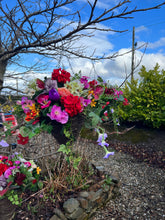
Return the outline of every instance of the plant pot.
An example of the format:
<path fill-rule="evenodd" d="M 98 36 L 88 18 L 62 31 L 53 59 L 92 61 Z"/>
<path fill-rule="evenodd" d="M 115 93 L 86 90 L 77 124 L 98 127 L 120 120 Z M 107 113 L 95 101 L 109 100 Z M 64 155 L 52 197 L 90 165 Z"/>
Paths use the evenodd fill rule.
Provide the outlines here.
<path fill-rule="evenodd" d="M 74 116 L 69 119 L 70 126 L 69 130 L 70 130 L 73 136 L 74 140 L 76 140 L 78 136 L 83 125 L 84 119 L 83 115 L 79 115 L 81 114 Z M 69 139 L 67 138 L 63 132 L 64 126 L 66 126 L 62 124 L 55 121 L 51 121 L 51 123 L 53 127 L 53 129 L 51 133 L 54 138 L 56 139 L 59 144 L 66 144 Z"/>
<path fill-rule="evenodd" d="M 16 208 L 15 204 L 14 206 L 6 197 L 2 199 L 0 199 L 0 220 L 9 220 L 13 219 Z"/>

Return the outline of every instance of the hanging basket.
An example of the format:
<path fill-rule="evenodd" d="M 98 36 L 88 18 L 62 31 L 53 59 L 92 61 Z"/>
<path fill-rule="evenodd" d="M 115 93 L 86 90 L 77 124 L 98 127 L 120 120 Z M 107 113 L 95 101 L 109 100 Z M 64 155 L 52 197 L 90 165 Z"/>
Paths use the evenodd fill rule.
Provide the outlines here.
<path fill-rule="evenodd" d="M 69 130 L 70 131 L 72 135 L 74 140 L 76 140 L 79 134 L 84 122 L 84 116 L 81 114 L 79 114 L 75 116 L 70 118 L 69 121 L 70 125 Z M 66 137 L 63 131 L 64 129 L 64 125 L 55 121 L 51 121 L 51 125 L 53 126 L 53 129 L 51 133 L 54 138 L 56 139 L 59 144 L 66 144 L 69 139 Z"/>
<path fill-rule="evenodd" d="M 6 197 L 2 199 L 0 199 L 0 220 L 9 220 L 13 219 L 16 208 L 15 204 L 14 206 Z"/>

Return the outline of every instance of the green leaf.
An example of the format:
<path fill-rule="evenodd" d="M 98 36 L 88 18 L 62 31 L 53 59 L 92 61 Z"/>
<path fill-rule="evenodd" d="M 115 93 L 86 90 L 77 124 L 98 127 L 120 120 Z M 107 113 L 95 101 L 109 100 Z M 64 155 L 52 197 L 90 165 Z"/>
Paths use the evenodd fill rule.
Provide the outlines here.
<path fill-rule="evenodd" d="M 28 127 L 22 126 L 19 130 L 20 134 L 24 137 L 30 136 L 28 135 L 32 132 L 31 131 Z"/>
<path fill-rule="evenodd" d="M 58 152 L 62 152 L 67 154 L 67 155 L 71 152 L 71 148 L 70 150 L 66 145 L 63 144 L 59 146 L 61 147 L 58 149 Z"/>
<path fill-rule="evenodd" d="M 40 180 L 37 184 L 40 190 L 41 189 L 43 188 L 43 182 L 41 181 Z"/>

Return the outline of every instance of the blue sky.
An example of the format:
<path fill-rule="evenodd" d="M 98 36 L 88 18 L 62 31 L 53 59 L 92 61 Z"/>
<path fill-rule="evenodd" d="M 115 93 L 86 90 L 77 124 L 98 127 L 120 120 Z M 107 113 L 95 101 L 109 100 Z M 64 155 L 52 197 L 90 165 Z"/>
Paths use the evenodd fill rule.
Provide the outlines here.
<path fill-rule="evenodd" d="M 104 27 L 110 26 L 112 29 L 121 30 L 129 30 L 123 33 L 105 32 L 96 32 L 94 37 L 86 39 L 85 38 L 80 42 L 76 42 L 77 46 L 84 44 L 87 48 L 86 52 L 87 54 L 91 52 L 95 49 L 97 55 L 107 54 L 112 54 L 118 52 L 119 54 L 128 52 L 132 46 L 132 31 L 135 26 L 135 42 L 137 42 L 137 47 L 145 43 L 148 43 L 147 48 L 144 55 L 141 63 L 136 71 L 135 75 L 137 78 L 137 73 L 141 65 L 145 65 L 148 70 L 153 68 L 157 62 L 160 66 L 160 69 L 165 69 L 165 6 L 163 6 L 159 9 L 155 9 L 150 11 L 134 13 L 135 14 L 130 15 L 134 17 L 133 19 L 114 19 L 100 24 Z M 61 64 L 65 66 L 68 71 L 76 73 L 81 70 L 82 74 L 86 75 L 91 74 L 92 76 L 96 74 L 102 75 L 104 79 L 109 80 L 111 84 L 120 84 L 124 79 L 126 75 L 130 73 L 131 65 L 131 53 L 129 53 L 124 56 L 120 56 L 114 60 L 107 60 L 93 63 L 88 60 L 76 59 L 71 61 L 72 67 L 72 71 L 67 64 L 66 60 L 64 59 Z M 151 7 L 155 5 L 164 2 L 160 0 L 155 1 L 151 0 L 134 0 L 131 4 L 132 9 L 136 4 L 138 9 L 144 7 L 144 8 Z M 98 0 L 97 14 L 105 7 L 114 6 L 116 2 L 120 2 L 117 0 Z M 52 60 L 48 62 L 47 73 L 51 73 L 53 69 L 57 67 L 56 60 Z M 144 48 L 135 51 L 135 64 L 137 64 L 143 54 L 144 49 Z M 33 60 L 31 55 L 25 60 L 31 62 L 38 59 L 35 55 L 33 58 Z M 77 0 L 76 4 L 81 6 L 87 1 L 85 0 Z M 88 15 L 88 10 L 83 10 L 84 21 Z M 15 66 L 11 66 L 7 71 L 14 70 Z"/>

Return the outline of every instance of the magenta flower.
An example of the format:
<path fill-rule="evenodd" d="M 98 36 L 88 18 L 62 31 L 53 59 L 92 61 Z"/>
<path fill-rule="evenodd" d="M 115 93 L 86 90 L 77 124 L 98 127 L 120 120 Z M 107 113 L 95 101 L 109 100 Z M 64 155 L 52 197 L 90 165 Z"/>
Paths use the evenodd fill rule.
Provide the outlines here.
<path fill-rule="evenodd" d="M 41 103 L 41 109 L 43 109 L 47 107 L 49 107 L 49 106 L 51 102 L 49 99 L 49 96 L 44 94 L 40 94 L 37 99 L 37 101 L 40 105 Z"/>
<path fill-rule="evenodd" d="M 54 101 L 58 101 L 60 98 L 60 96 L 56 89 L 52 88 L 49 92 L 49 96 L 50 100 Z"/>
<path fill-rule="evenodd" d="M 80 101 L 82 106 L 82 112 L 84 110 L 84 106 L 85 107 L 91 103 L 91 100 L 89 99 L 85 99 L 82 97 L 80 97 Z"/>
<path fill-rule="evenodd" d="M 89 88 L 89 84 L 88 81 L 89 77 L 83 76 L 82 76 L 80 80 L 80 82 L 84 84 L 84 89 L 88 89 Z"/>
<path fill-rule="evenodd" d="M 21 163 L 20 161 L 15 161 L 15 165 L 16 163 L 17 165 Z"/>
<path fill-rule="evenodd" d="M 104 88 L 100 86 L 96 86 L 95 91 L 94 89 L 94 94 L 95 100 L 98 100 L 100 95 L 103 93 L 104 89 Z"/>
<path fill-rule="evenodd" d="M 56 120 L 56 121 L 61 123 L 62 124 L 68 123 L 67 122 L 69 117 L 67 112 L 64 110 L 62 111 L 60 106 L 58 106 L 54 105 L 51 110 L 50 114 L 47 114 L 47 116 L 49 116 L 51 120 Z"/>
<path fill-rule="evenodd" d="M 121 96 L 119 95 L 123 95 L 123 93 L 124 92 L 120 91 L 114 89 L 114 99 L 116 100 Z"/>

